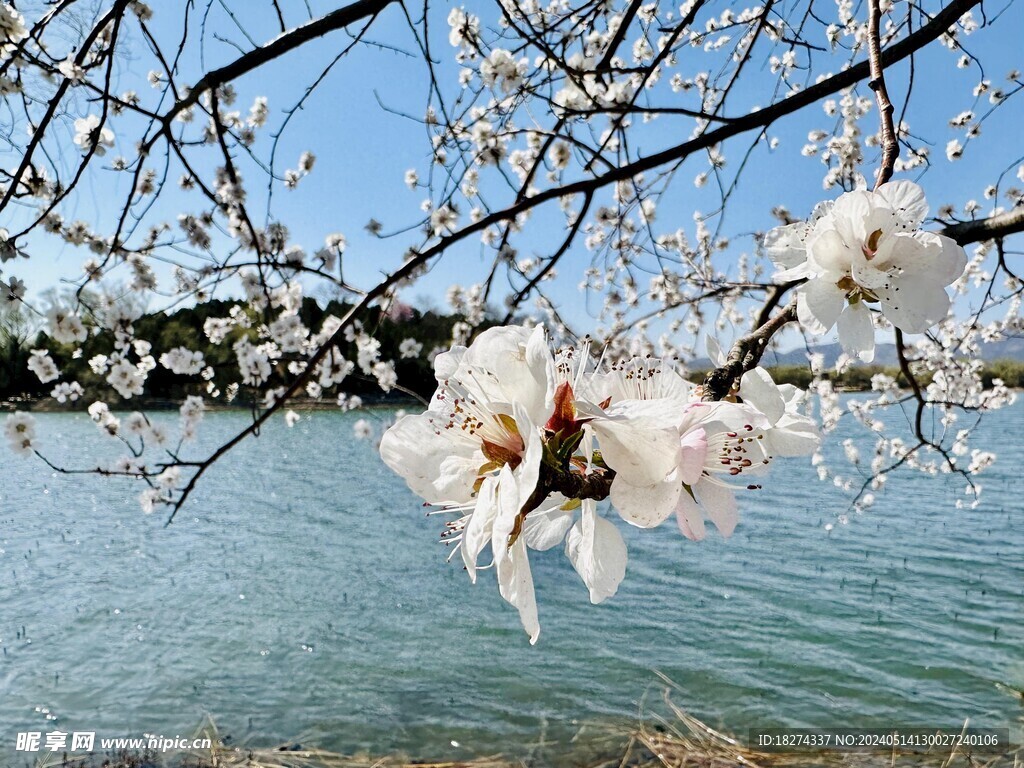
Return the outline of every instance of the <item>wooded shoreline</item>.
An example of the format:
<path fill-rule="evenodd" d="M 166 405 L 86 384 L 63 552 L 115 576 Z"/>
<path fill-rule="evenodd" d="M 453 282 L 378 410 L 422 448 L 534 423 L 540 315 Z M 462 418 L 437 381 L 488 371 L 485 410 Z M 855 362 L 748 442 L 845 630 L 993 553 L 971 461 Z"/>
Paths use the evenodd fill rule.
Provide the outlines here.
<path fill-rule="evenodd" d="M 899 368 L 876 366 L 854 366 L 839 374 L 831 372 L 826 376 L 839 393 L 862 393 L 872 391 L 872 379 L 879 374 L 893 379 L 900 390 L 910 390 Z M 25 396 L 0 400 L 0 411 L 20 410 L 38 412 L 85 412 L 90 401 L 59 403 L 50 397 L 40 396 Z M 986 365 L 981 374 L 983 384 L 988 390 L 997 379 L 1006 387 L 1016 390 L 1024 389 L 1024 361 L 1002 360 Z M 125 400 L 115 397 L 108 404 L 116 412 L 174 410 L 181 406 L 182 398 L 147 397 Z M 792 384 L 803 389 L 809 388 L 813 378 L 810 369 L 805 366 L 788 365 L 767 368 L 778 384 Z M 375 395 L 369 394 L 363 396 L 363 408 L 421 408 L 425 403 L 407 394 Z M 334 397 L 313 398 L 297 396 L 289 401 L 288 408 L 298 411 L 331 411 L 339 409 Z M 253 411 L 253 403 L 237 399 L 233 403 L 215 399 L 204 402 L 207 411 Z M 701 369 L 688 374 L 687 378 L 695 383 L 702 381 L 707 372 Z M 925 372 L 918 378 L 922 385 L 930 384 L 930 376 Z"/>

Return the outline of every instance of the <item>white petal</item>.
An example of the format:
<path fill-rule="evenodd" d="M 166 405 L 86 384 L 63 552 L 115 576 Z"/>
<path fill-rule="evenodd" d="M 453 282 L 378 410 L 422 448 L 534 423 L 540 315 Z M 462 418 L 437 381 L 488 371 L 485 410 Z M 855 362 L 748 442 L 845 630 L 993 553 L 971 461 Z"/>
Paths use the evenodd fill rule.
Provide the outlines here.
<path fill-rule="evenodd" d="M 550 506 L 546 505 L 529 513 L 525 518 L 522 535 L 529 549 L 542 551 L 547 550 L 563 542 L 567 533 L 573 522 L 573 513 L 561 507 L 567 500 L 558 494 Z"/>
<path fill-rule="evenodd" d="M 724 537 L 728 538 L 734 530 L 738 522 L 738 516 L 737 503 L 733 491 L 726 486 L 705 480 L 694 489 L 704 511 Z"/>
<path fill-rule="evenodd" d="M 844 243 L 851 248 L 859 248 L 868 238 L 868 234 L 874 230 L 877 226 L 875 211 L 878 206 L 873 204 L 873 193 L 861 190 L 856 190 L 842 194 L 835 202 L 829 218 Z M 812 248 L 809 244 L 809 252 L 814 253 Z"/>
<path fill-rule="evenodd" d="M 676 510 L 676 517 L 678 526 L 683 535 L 692 540 L 700 541 L 705 538 L 706 532 L 703 517 L 703 512 L 690 493 L 684 490 L 679 498 Z"/>
<path fill-rule="evenodd" d="M 805 242 L 809 231 L 809 225 L 803 222 L 773 228 L 764 237 L 764 245 L 768 256 L 780 269 L 791 269 L 806 261 L 807 255 Z"/>
<path fill-rule="evenodd" d="M 487 329 L 477 337 L 466 351 L 455 375 L 464 384 L 478 390 L 488 401 L 523 404 L 534 423 L 543 424 L 547 419 L 548 387 L 548 373 L 546 362 L 537 347 L 537 334 L 544 334 L 541 326 L 533 330 L 518 326 L 506 326 Z"/>
<path fill-rule="evenodd" d="M 828 228 L 820 228 L 808 240 L 808 262 L 812 270 L 827 272 L 835 272 L 844 273 L 850 269 L 852 253 L 846 242 L 836 229 Z"/>
<path fill-rule="evenodd" d="M 960 245 L 950 238 L 933 233 L 920 232 L 914 237 L 926 245 L 926 252 L 922 259 L 922 263 L 917 272 L 931 281 L 943 286 L 947 286 L 962 276 L 967 264 L 967 257 L 965 251 Z"/>
<path fill-rule="evenodd" d="M 471 488 L 475 483 L 478 476 L 479 468 L 487 461 L 481 452 L 477 452 L 468 457 L 460 455 L 451 455 L 443 458 L 440 464 L 438 477 L 433 483 L 436 493 L 432 503 L 448 502 L 457 503 L 464 503 L 471 498 Z"/>
<path fill-rule="evenodd" d="M 522 461 L 516 471 L 518 491 L 521 500 L 524 505 L 536 487 L 539 478 L 540 466 L 543 453 L 543 447 L 539 430 L 530 419 L 525 407 L 519 403 L 514 403 L 513 410 L 516 424 L 524 441 L 525 447 Z"/>
<path fill-rule="evenodd" d="M 529 635 L 531 644 L 536 643 L 540 630 L 533 583 L 525 541 L 522 536 L 518 537 L 514 545 L 509 548 L 508 541 L 521 507 L 515 479 L 507 465 L 501 469 L 498 487 L 498 514 L 494 523 L 492 535 L 492 547 L 500 594 L 504 599 L 518 609 L 523 626 Z"/>
<path fill-rule="evenodd" d="M 672 513 L 682 489 L 682 483 L 673 472 L 667 480 L 647 486 L 632 485 L 622 475 L 617 475 L 613 480 L 610 493 L 610 500 L 614 508 L 625 521 L 640 528 L 652 528 L 661 524 Z"/>
<path fill-rule="evenodd" d="M 540 633 L 539 619 L 533 580 L 525 541 L 520 537 L 508 551 L 506 557 L 496 566 L 499 582 L 499 590 L 503 598 L 518 610 L 521 622 L 529 637 L 531 645 L 536 643 Z"/>
<path fill-rule="evenodd" d="M 763 430 L 772 426 L 764 414 L 751 405 L 726 401 L 698 402 L 689 404 L 685 409 L 679 427 L 680 432 L 684 435 L 699 427 L 705 427 L 708 434 L 713 434 L 718 431 L 751 431 L 746 427 L 757 430 Z"/>
<path fill-rule="evenodd" d="M 868 261 L 862 257 L 854 258 L 852 269 L 852 277 L 861 287 L 873 290 L 884 286 L 890 281 L 890 277 L 887 271 L 876 266 L 874 260 Z"/>
<path fill-rule="evenodd" d="M 673 428 L 653 426 L 651 422 L 641 416 L 631 417 L 629 403 L 625 403 L 614 412 L 610 408 L 608 417 L 595 419 L 588 426 L 597 438 L 604 462 L 633 485 L 646 486 L 661 482 L 675 467 L 678 462 L 678 432 Z M 678 413 L 679 404 L 672 403 Z M 642 401 L 633 401 L 636 405 Z"/>
<path fill-rule="evenodd" d="M 809 225 L 814 225 L 821 221 L 826 225 L 833 209 L 835 201 L 829 200 L 816 203 L 808 220 Z"/>
<path fill-rule="evenodd" d="M 784 383 L 778 386 L 781 394 L 787 406 L 787 410 L 791 410 L 796 406 L 803 402 L 806 395 L 805 391 L 800 389 L 794 385 L 789 383 Z"/>
<path fill-rule="evenodd" d="M 678 394 L 691 391 L 689 387 L 677 392 L 673 379 L 669 387 L 672 396 L 653 399 L 623 399 L 604 409 L 586 401 L 577 401 L 577 410 L 580 417 L 584 417 L 604 423 L 610 421 L 644 426 L 656 429 L 661 428 L 675 428 L 679 420 L 679 407 Z M 677 373 L 675 378 L 679 378 Z"/>
<path fill-rule="evenodd" d="M 868 264 L 885 274 L 889 273 L 893 267 L 898 267 L 901 273 L 921 273 L 927 271 L 930 263 L 934 261 L 934 257 L 928 254 L 929 246 L 926 241 L 917 235 L 896 232 L 886 237 L 882 240 L 874 257 Z M 879 287 L 869 285 L 861 283 L 867 287 Z M 938 248 L 937 239 L 934 245 Z"/>
<path fill-rule="evenodd" d="M 845 293 L 836 283 L 838 277 L 832 272 L 821 277 L 813 278 L 798 288 L 798 319 L 807 331 L 816 335 L 822 335 L 834 326 L 845 304 Z"/>
<path fill-rule="evenodd" d="M 451 440 L 442 429 L 440 436 L 428 418 L 434 414 L 429 411 L 424 414 L 405 416 L 389 428 L 381 439 L 380 454 L 384 462 L 405 480 L 410 489 L 419 496 L 431 503 L 448 502 L 464 503 L 471 500 L 478 467 L 485 462 L 483 455 L 473 449 L 471 443 Z"/>
<path fill-rule="evenodd" d="M 438 354 L 434 360 L 434 365 L 435 377 L 439 383 L 453 376 L 462 360 L 466 351 L 466 347 L 462 346 L 455 346 L 449 350 Z"/>
<path fill-rule="evenodd" d="M 922 333 L 936 323 L 944 319 L 949 310 L 950 300 L 943 287 L 926 281 L 909 279 L 894 279 L 889 289 L 878 292 L 883 312 L 887 319 L 906 333 Z"/>
<path fill-rule="evenodd" d="M 847 306 L 839 318 L 837 330 L 842 347 L 848 354 L 868 363 L 874 359 L 874 330 L 870 312 L 864 304 L 859 301 Z"/>
<path fill-rule="evenodd" d="M 716 337 L 710 333 L 706 334 L 705 341 L 706 352 L 712 365 L 716 367 L 720 367 L 724 365 L 726 361 L 726 356 L 721 347 Z"/>
<path fill-rule="evenodd" d="M 614 595 L 625 574 L 627 563 L 627 550 L 621 535 L 613 523 L 597 515 L 593 500 L 584 500 L 581 518 L 570 530 L 566 542 L 566 554 L 589 590 L 592 603 L 597 604 Z"/>
<path fill-rule="evenodd" d="M 772 281 L 778 284 L 794 281 L 801 280 L 812 275 L 812 271 L 808 262 L 803 262 L 792 268 L 775 272 L 772 276 Z"/>
<path fill-rule="evenodd" d="M 765 438 L 768 443 L 768 448 L 772 456 L 783 457 L 809 455 L 813 453 L 820 443 L 820 437 L 813 421 L 808 417 L 786 415 L 778 425 L 767 433 Z"/>
<path fill-rule="evenodd" d="M 764 368 L 758 367 L 745 373 L 741 378 L 739 394 L 743 401 L 750 404 L 766 416 L 771 423 L 775 424 L 785 413 L 785 403 L 780 390 L 768 372 Z"/>
<path fill-rule="evenodd" d="M 526 360 L 532 376 L 538 382 L 546 382 L 543 404 L 543 411 L 539 413 L 532 413 L 531 416 L 538 424 L 542 424 L 551 411 L 553 404 L 555 364 L 548 342 L 544 325 L 537 325 L 531 334 L 526 347 Z"/>
<path fill-rule="evenodd" d="M 497 489 L 498 481 L 493 477 L 486 477 L 481 484 L 475 508 L 463 531 L 461 546 L 461 554 L 467 571 L 472 582 L 476 582 L 476 571 L 479 555 L 492 539 L 494 522 L 498 513 Z"/>
<path fill-rule="evenodd" d="M 918 184 L 904 180 L 889 182 L 880 186 L 874 193 L 882 198 L 898 213 L 908 229 L 917 229 L 928 215 L 929 207 L 922 189 Z"/>

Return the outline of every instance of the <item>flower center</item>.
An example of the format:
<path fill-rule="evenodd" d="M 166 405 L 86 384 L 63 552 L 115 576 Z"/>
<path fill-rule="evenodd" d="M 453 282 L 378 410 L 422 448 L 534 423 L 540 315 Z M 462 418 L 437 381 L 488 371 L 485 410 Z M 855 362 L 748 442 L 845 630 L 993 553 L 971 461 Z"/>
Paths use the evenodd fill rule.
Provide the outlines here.
<path fill-rule="evenodd" d="M 767 465 L 772 457 L 766 454 L 759 443 L 763 438 L 763 434 L 756 431 L 752 425 L 746 424 L 741 431 L 715 433 L 708 441 L 709 460 L 705 468 L 706 473 L 726 473 L 732 476 L 737 476 L 759 465 Z"/>
<path fill-rule="evenodd" d="M 514 469 L 521 463 L 525 444 L 514 418 L 506 414 L 494 412 L 487 403 L 481 403 L 469 388 L 457 379 L 445 379 L 435 397 L 449 408 L 439 419 L 430 418 L 430 422 L 438 435 L 443 429 L 453 437 L 478 443 L 485 456 L 494 466 L 488 466 L 488 470 L 508 464 Z"/>
<path fill-rule="evenodd" d="M 871 291 L 858 284 L 851 275 L 845 275 L 837 281 L 836 285 L 845 293 L 848 300 L 852 304 L 862 300 L 867 301 L 878 301 L 877 296 Z"/>
<path fill-rule="evenodd" d="M 862 247 L 862 251 L 866 259 L 870 261 L 876 255 L 879 245 L 883 233 L 881 229 L 877 229 L 870 234 L 866 242 Z"/>

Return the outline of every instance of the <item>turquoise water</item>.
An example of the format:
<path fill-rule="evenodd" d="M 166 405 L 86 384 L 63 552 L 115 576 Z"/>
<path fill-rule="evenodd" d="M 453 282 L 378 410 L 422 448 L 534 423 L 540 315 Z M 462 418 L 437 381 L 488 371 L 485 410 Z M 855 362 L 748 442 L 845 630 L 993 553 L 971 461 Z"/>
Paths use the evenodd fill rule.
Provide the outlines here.
<path fill-rule="evenodd" d="M 629 573 L 616 598 L 595 608 L 559 549 L 532 556 L 543 629 L 538 645 L 530 648 L 514 611 L 501 601 L 489 573 L 474 588 L 436 542 L 439 524 L 378 460 L 371 444 L 350 440 L 355 415 L 319 412 L 290 429 L 279 421 L 229 455 L 209 476 L 172 526 L 139 512 L 136 485 L 86 476 L 56 476 L 36 461 L 0 454 L 0 755 L 9 754 L 19 730 L 52 730 L 55 723 L 62 730 L 93 730 L 100 736 L 189 733 L 207 713 L 233 741 L 263 745 L 294 739 L 336 750 L 405 750 L 419 755 L 456 757 L 571 737 L 584 724 L 629 719 L 657 694 L 656 669 L 680 686 L 674 701 L 710 724 L 744 735 L 750 726 L 879 727 L 903 724 L 957 727 L 969 716 L 977 726 L 1007 727 L 1024 713 L 1019 702 L 996 685 L 1024 688 L 1024 512 L 1018 480 L 1024 452 L 1024 403 L 990 418 L 983 428 L 1000 442 L 1000 460 L 985 476 L 985 504 L 971 512 L 952 508 L 963 484 L 944 477 L 896 476 L 873 509 L 828 532 L 824 526 L 848 510 L 846 496 L 815 479 L 808 461 L 779 464 L 761 492 L 746 495 L 740 527 L 730 541 L 686 542 L 672 526 L 646 533 L 624 528 L 630 552 Z M 84 415 L 42 414 L 39 429 L 51 456 L 102 454 L 107 443 Z M 204 422 L 203 441 L 210 444 L 244 425 L 244 413 L 212 413 Z"/>

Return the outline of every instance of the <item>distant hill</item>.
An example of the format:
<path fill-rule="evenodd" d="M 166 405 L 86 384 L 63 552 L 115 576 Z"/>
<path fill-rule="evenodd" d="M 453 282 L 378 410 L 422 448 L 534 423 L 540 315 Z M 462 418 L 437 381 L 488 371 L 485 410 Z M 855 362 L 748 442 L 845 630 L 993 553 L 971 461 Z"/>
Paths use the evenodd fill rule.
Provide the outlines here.
<path fill-rule="evenodd" d="M 987 361 L 1004 360 L 1024 361 L 1024 338 L 1011 338 L 985 345 L 982 349 L 982 358 Z M 807 349 L 797 348 L 792 350 L 781 352 L 768 350 L 762 359 L 762 364 L 768 367 L 791 365 L 804 365 L 807 361 Z M 899 366 L 894 344 L 877 344 L 875 351 L 875 358 L 872 364 L 880 366 Z M 826 366 L 833 367 L 843 350 L 838 343 L 813 346 L 810 350 L 824 355 Z M 690 362 L 689 369 L 700 370 L 710 368 L 712 363 L 706 358 L 701 358 Z"/>

